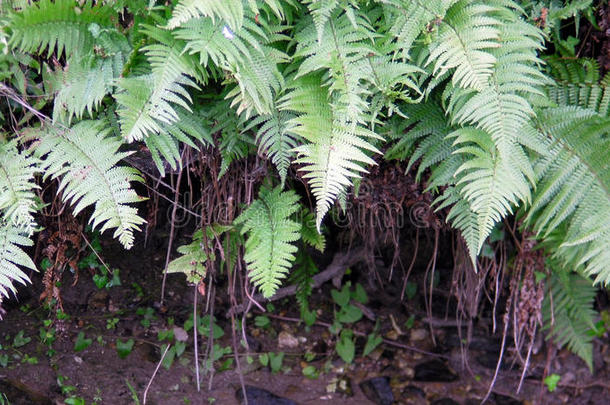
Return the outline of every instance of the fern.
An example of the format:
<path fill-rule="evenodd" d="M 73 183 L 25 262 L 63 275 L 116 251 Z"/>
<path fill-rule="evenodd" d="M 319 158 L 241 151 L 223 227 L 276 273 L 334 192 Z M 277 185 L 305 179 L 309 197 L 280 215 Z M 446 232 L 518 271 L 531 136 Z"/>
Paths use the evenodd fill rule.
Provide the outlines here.
<path fill-rule="evenodd" d="M 213 20 L 218 19 L 226 21 L 231 30 L 235 31 L 241 28 L 244 16 L 242 1 L 208 0 L 180 0 L 174 11 L 172 18 L 168 21 L 168 28 L 174 28 L 191 19 L 201 16 L 209 17 Z"/>
<path fill-rule="evenodd" d="M 75 215 L 92 204 L 94 208 L 90 219 L 93 229 L 101 226 L 101 232 L 110 228 L 116 228 L 114 235 L 127 249 L 133 246 L 134 238 L 133 234 L 145 221 L 137 215 L 137 210 L 128 204 L 143 201 L 131 188 L 130 181 L 143 181 L 136 169 L 115 165 L 130 153 L 118 152 L 121 142 L 117 138 L 107 136 L 108 130 L 104 121 L 82 121 L 71 128 L 66 130 L 50 127 L 39 132 L 40 142 L 35 152 L 42 158 L 41 168 L 45 173 L 45 177 L 60 178 L 59 191 L 63 193 L 63 200 L 72 203 Z"/>
<path fill-rule="evenodd" d="M 95 41 L 94 32 L 102 27 L 112 27 L 111 18 L 112 9 L 99 3 L 93 6 L 91 1 L 87 1 L 82 4 L 72 0 L 40 0 L 18 13 L 13 14 L 10 23 L 12 34 L 10 40 L 10 44 L 28 52 L 43 54 L 46 50 L 49 57 L 55 50 L 60 58 L 64 53 L 69 56 L 80 50 L 86 51 L 93 48 Z"/>
<path fill-rule="evenodd" d="M 123 138 L 130 142 L 144 139 L 149 133 L 158 133 L 162 131 L 162 125 L 170 125 L 177 121 L 179 117 L 174 104 L 190 111 L 191 97 L 185 87 L 198 88 L 196 81 L 202 81 L 203 77 L 200 68 L 192 58 L 182 53 L 184 44 L 165 32 L 153 27 L 148 26 L 142 31 L 159 42 L 142 48 L 151 66 L 152 71 L 150 75 L 122 78 L 118 83 L 120 89 L 115 98 L 119 106 L 117 110 Z"/>
<path fill-rule="evenodd" d="M 177 166 L 182 165 L 180 153 L 180 142 L 190 146 L 196 150 L 199 150 L 198 142 L 205 146 L 209 146 L 213 144 L 209 119 L 201 109 L 196 109 L 190 113 L 183 108 L 179 107 L 175 107 L 178 116 L 178 120 L 171 124 L 160 124 L 160 133 L 151 133 L 143 140 L 151 153 L 153 160 L 162 176 L 165 176 L 165 168 L 163 163 L 163 159 L 168 162 L 172 169 L 176 170 Z"/>
<path fill-rule="evenodd" d="M 592 372 L 593 366 L 593 349 L 592 345 L 593 335 L 587 332 L 594 327 L 594 320 L 596 313 L 593 309 L 593 301 L 597 291 L 588 280 L 576 274 L 552 274 L 542 308 L 544 328 L 542 329 L 549 331 L 547 339 L 551 339 L 561 347 L 565 345 L 573 352 L 582 358 Z"/>
<path fill-rule="evenodd" d="M 20 266 L 33 270 L 37 270 L 31 258 L 22 248 L 24 246 L 31 246 L 33 243 L 22 229 L 5 222 L 3 217 L 0 221 L 0 303 L 3 296 L 9 297 L 9 290 L 16 294 L 16 290 L 13 284 L 16 281 L 25 285 L 29 280 L 26 274 L 20 269 Z"/>
<path fill-rule="evenodd" d="M 610 282 L 610 271 L 607 267 L 610 244 L 610 169 L 608 165 L 607 152 L 610 148 L 609 140 L 606 135 L 610 127 L 610 119 L 601 117 L 592 110 L 583 109 L 575 106 L 564 106 L 540 111 L 537 124 L 541 131 L 549 136 L 547 143 L 547 153 L 538 160 L 537 169 L 539 185 L 527 218 L 527 224 L 535 229 L 540 237 L 547 237 L 563 223 L 567 223 L 567 231 L 557 242 L 557 249 L 554 254 L 559 256 L 566 267 L 582 267 L 585 274 L 596 276 L 596 281 L 606 283 Z"/>
<path fill-rule="evenodd" d="M 298 248 L 292 243 L 300 239 L 300 225 L 289 217 L 298 211 L 298 196 L 292 191 L 282 192 L 280 188 L 270 189 L 262 188 L 258 197 L 235 221 L 235 225 L 242 225 L 242 234 L 247 234 L 244 259 L 248 266 L 249 276 L 255 285 L 259 287 L 264 297 L 269 298 L 275 293 L 281 281 L 286 275 L 295 259 L 294 254 Z"/>
<path fill-rule="evenodd" d="M 347 187 L 351 185 L 351 179 L 358 178 L 365 170 L 359 164 L 376 164 L 363 150 L 380 153 L 375 147 L 364 139 L 381 139 L 378 135 L 366 128 L 345 123 L 343 117 L 337 117 L 328 103 L 328 92 L 322 85 L 321 76 L 309 75 L 298 79 L 289 87 L 290 91 L 279 105 L 282 110 L 289 110 L 299 115 L 289 122 L 289 131 L 304 138 L 308 143 L 295 147 L 298 157 L 294 162 L 305 165 L 300 169 L 306 172 L 304 176 L 309 182 L 317 202 L 316 209 L 316 223 L 319 231 L 323 217 L 328 211 L 335 198 Z"/>
<path fill-rule="evenodd" d="M 297 145 L 299 138 L 288 132 L 288 122 L 295 117 L 288 111 L 279 111 L 275 110 L 272 114 L 259 116 L 250 121 L 243 131 L 247 131 L 253 128 L 257 128 L 256 133 L 256 141 L 259 147 L 259 151 L 267 155 L 276 167 L 280 176 L 282 189 L 283 188 L 289 167 L 294 154 L 293 150 Z"/>
<path fill-rule="evenodd" d="M 223 31 L 223 26 L 221 22 L 216 22 L 209 18 L 202 17 L 197 19 L 191 20 L 181 26 L 176 32 L 176 38 L 186 41 L 185 50 L 190 54 L 198 54 L 200 63 L 214 70 L 221 69 L 230 73 L 227 82 L 238 82 L 225 97 L 233 99 L 233 105 L 238 105 L 238 114 L 245 110 L 247 117 L 254 111 L 262 115 L 271 115 L 275 97 L 279 94 L 284 83 L 284 79 L 278 69 L 277 64 L 289 61 L 287 56 L 276 48 L 271 46 L 274 42 L 287 39 L 285 36 L 275 34 L 287 27 L 273 27 L 267 24 L 261 17 L 258 24 L 249 17 L 244 20 L 241 28 L 229 34 Z"/>
<path fill-rule="evenodd" d="M 8 142 L 10 143 L 0 144 L 0 179 L 0 211 L 2 215 L 2 220 L 6 226 L 10 226 L 20 230 L 28 237 L 32 234 L 36 225 L 34 219 L 33 215 L 36 210 L 36 197 L 33 191 L 38 188 L 34 181 L 34 177 L 38 170 L 36 166 L 38 162 L 34 157 L 23 152 L 19 153 L 14 142 Z"/>

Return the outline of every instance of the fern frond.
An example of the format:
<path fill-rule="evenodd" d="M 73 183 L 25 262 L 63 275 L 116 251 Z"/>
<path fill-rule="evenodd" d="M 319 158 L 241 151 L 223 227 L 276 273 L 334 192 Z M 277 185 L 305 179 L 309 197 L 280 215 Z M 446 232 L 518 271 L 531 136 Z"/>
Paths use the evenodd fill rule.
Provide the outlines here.
<path fill-rule="evenodd" d="M 573 352 L 582 358 L 592 371 L 593 367 L 592 348 L 593 335 L 587 332 L 594 327 L 594 318 L 596 314 L 593 308 L 593 303 L 596 293 L 596 288 L 592 286 L 590 281 L 576 274 L 557 273 L 553 272 L 550 278 L 550 282 L 547 288 L 547 293 L 544 299 L 542 309 L 544 330 L 548 331 L 547 339 L 551 339 L 560 346 L 566 345 Z"/>
<path fill-rule="evenodd" d="M 305 21 L 302 28 L 296 35 L 298 42 L 295 58 L 303 58 L 297 74 L 297 78 L 322 69 L 327 69 L 329 74 L 325 81 L 331 95 L 334 113 L 345 117 L 344 121 L 353 125 L 358 124 L 366 124 L 369 120 L 367 99 L 369 92 L 363 82 L 370 79 L 372 72 L 368 58 L 376 53 L 371 40 L 376 36 L 367 22 L 360 15 L 356 19 L 356 27 L 352 23 L 346 14 L 344 13 L 325 24 L 321 36 L 321 41 L 318 41 L 315 25 Z"/>
<path fill-rule="evenodd" d="M 529 96 L 543 96 L 542 86 L 550 82 L 540 73 L 535 64 L 540 63 L 536 55 L 536 50 L 541 48 L 542 40 L 541 32 L 520 20 L 505 23 L 497 30 L 502 39 L 498 41 L 499 48 L 490 51 L 496 61 L 488 78 L 488 85 L 476 92 L 465 90 L 455 89 L 448 107 L 453 122 L 462 125 L 471 124 L 488 132 L 492 137 L 498 148 L 502 150 L 504 143 L 514 143 L 523 126 L 534 116 L 534 112 L 528 100 Z"/>
<path fill-rule="evenodd" d="M 233 105 L 238 105 L 238 113 L 245 111 L 248 117 L 254 110 L 260 115 L 271 114 L 275 98 L 283 87 L 284 81 L 282 74 L 278 70 L 277 64 L 287 62 L 289 59 L 287 55 L 272 46 L 273 41 L 287 39 L 283 36 L 271 35 L 273 31 L 261 17 L 258 24 L 249 17 L 244 19 L 243 24 L 239 30 L 232 32 L 230 36 L 223 34 L 221 23 L 208 18 L 202 17 L 188 22 L 180 27 L 176 32 L 175 37 L 186 41 L 185 51 L 192 55 L 198 54 L 201 65 L 211 67 L 212 63 L 218 68 L 229 73 L 227 83 L 236 82 L 238 83 L 225 97 L 233 99 Z"/>
<path fill-rule="evenodd" d="M 122 143 L 119 139 L 106 135 L 110 132 L 105 121 L 82 121 L 71 128 L 66 130 L 50 127 L 39 132 L 40 143 L 35 151 L 43 160 L 41 166 L 45 173 L 45 177 L 60 178 L 59 192 L 63 192 L 63 200 L 72 204 L 75 215 L 92 204 L 94 208 L 90 220 L 93 229 L 99 226 L 101 232 L 110 228 L 116 228 L 114 235 L 126 248 L 130 248 L 134 241 L 133 232 L 138 230 L 145 221 L 137 215 L 137 209 L 128 204 L 144 200 L 130 188 L 130 181 L 143 181 L 136 169 L 115 165 L 130 153 L 117 152 Z"/>
<path fill-rule="evenodd" d="M 455 3 L 446 11 L 438 28 L 438 36 L 431 46 L 430 55 L 427 63 L 433 65 L 433 74 L 442 75 L 445 71 L 454 70 L 451 81 L 456 88 L 470 88 L 481 91 L 488 86 L 488 81 L 492 74 L 496 58 L 489 50 L 499 46 L 498 42 L 500 34 L 498 27 L 503 23 L 495 16 L 502 8 L 479 1 L 463 0 Z"/>
<path fill-rule="evenodd" d="M 93 48 L 95 41 L 93 32 L 101 27 L 112 27 L 111 18 L 113 12 L 112 8 L 98 2 L 94 6 L 90 0 L 83 3 L 72 0 L 41 0 L 33 3 L 22 11 L 12 15 L 9 27 L 12 32 L 10 44 L 24 51 L 41 54 L 47 51 L 48 57 L 56 50 L 59 59 L 64 53 L 69 56 L 80 50 L 86 51 Z"/>
<path fill-rule="evenodd" d="M 24 152 L 19 152 L 16 147 L 15 142 L 0 144 L 0 211 L 2 219 L 6 226 L 11 226 L 21 230 L 26 236 L 30 236 L 33 232 L 36 225 L 33 216 L 36 204 L 34 190 L 39 188 L 34 181 L 34 176 L 38 171 L 36 166 L 38 162 L 35 157 L 28 155 Z"/>
<path fill-rule="evenodd" d="M 243 23 L 244 13 L 242 2 L 241 0 L 180 0 L 173 12 L 171 18 L 168 23 L 168 28 L 174 28 L 191 19 L 201 16 L 210 17 L 213 21 L 216 19 L 225 20 L 231 30 L 236 31 L 240 29 Z"/>
<path fill-rule="evenodd" d="M 444 16 L 448 9 L 456 0 L 409 1 L 399 0 L 382 0 L 385 24 L 389 25 L 389 33 L 395 38 L 397 46 L 398 56 L 407 60 L 411 58 L 410 54 L 414 43 L 420 34 L 427 28 L 435 27 L 438 22 L 443 21 L 439 18 Z"/>
<path fill-rule="evenodd" d="M 292 191 L 282 192 L 279 187 L 272 190 L 262 188 L 258 198 L 235 220 L 235 224 L 243 226 L 241 233 L 248 235 L 245 245 L 245 252 L 244 259 L 248 265 L 249 276 L 255 285 L 259 287 L 264 297 L 268 298 L 273 296 L 295 259 L 294 253 L 298 250 L 293 243 L 300 238 L 300 224 L 290 219 L 290 216 L 297 212 L 299 208 L 297 195 Z"/>
<path fill-rule="evenodd" d="M 538 185 L 535 196 L 527 217 L 527 225 L 533 227 L 539 236 L 546 238 L 564 222 L 568 228 L 556 242 L 555 256 L 562 258 L 562 264 L 567 267 L 578 268 L 582 266 L 584 274 L 596 276 L 596 282 L 610 283 L 610 269 L 606 261 L 610 247 L 610 167 L 608 156 L 610 141 L 607 136 L 610 131 L 610 118 L 602 117 L 593 111 L 573 106 L 546 109 L 538 114 L 537 126 L 547 137 L 547 154 L 539 158 L 536 167 Z"/>
<path fill-rule="evenodd" d="M 29 255 L 23 251 L 22 246 L 32 246 L 33 243 L 22 229 L 8 223 L 2 218 L 0 221 L 0 302 L 3 295 L 8 298 L 10 290 L 16 295 L 16 290 L 13 284 L 15 281 L 24 284 L 24 285 L 30 281 L 27 275 L 21 270 L 20 266 L 32 270 L 36 270 L 35 265 Z"/>
<path fill-rule="evenodd" d="M 262 115 L 250 120 L 244 130 L 244 132 L 256 127 L 256 141 L 259 147 L 259 151 L 267 155 L 276 167 L 280 176 L 281 186 L 283 189 L 287 173 L 288 168 L 294 155 L 293 150 L 297 145 L 299 138 L 288 131 L 288 122 L 295 117 L 291 112 L 274 110 L 270 115 Z"/>
<path fill-rule="evenodd" d="M 206 146 L 214 145 L 211 133 L 211 125 L 208 118 L 201 109 L 197 109 L 191 112 L 187 111 L 181 107 L 175 107 L 179 119 L 171 124 L 160 124 L 160 133 L 151 132 L 144 140 L 161 175 L 165 177 L 165 168 L 163 160 L 167 161 L 173 170 L 182 165 L 179 144 L 180 142 L 190 146 L 196 150 L 199 150 L 199 146 L 195 141 Z"/>
<path fill-rule="evenodd" d="M 189 55 L 183 53 L 184 43 L 174 39 L 171 35 L 153 27 L 147 27 L 142 31 L 160 42 L 142 48 L 150 63 L 152 70 L 151 75 L 124 78 L 118 81 L 119 91 L 115 96 L 119 108 L 117 109 L 122 135 L 127 141 L 131 142 L 144 139 L 149 133 L 160 133 L 162 124 L 172 124 L 180 118 L 173 104 L 190 111 L 191 97 L 186 88 L 198 88 L 196 81 L 203 81 L 201 67 Z"/>
<path fill-rule="evenodd" d="M 324 252 L 326 245 L 326 239 L 323 233 L 318 232 L 316 226 L 315 215 L 307 209 L 303 209 L 301 212 L 301 229 L 300 231 L 303 242 L 308 245 L 316 249 L 321 252 Z"/>
<path fill-rule="evenodd" d="M 529 202 L 530 194 L 530 184 L 523 174 L 523 164 L 530 165 L 520 145 L 514 143 L 509 154 L 503 154 L 499 152 L 489 134 L 481 130 L 464 128 L 456 131 L 448 137 L 456 138 L 455 142 L 460 148 L 455 152 L 466 155 L 465 161 L 455 173 L 457 180 L 456 184 L 460 192 L 469 203 L 469 209 L 477 215 L 478 228 L 479 232 L 476 245 L 468 244 L 470 251 L 476 256 L 497 222 L 501 221 L 505 216 L 512 212 L 513 208 L 521 202 Z"/>
<path fill-rule="evenodd" d="M 308 181 L 316 200 L 316 223 L 319 231 L 323 218 L 338 195 L 352 184 L 350 179 L 359 178 L 361 173 L 367 171 L 360 165 L 372 165 L 376 163 L 364 151 L 381 153 L 365 139 L 381 139 L 378 135 L 363 127 L 345 123 L 343 116 L 336 116 L 329 103 L 327 90 L 322 85 L 321 76 L 308 75 L 297 80 L 289 87 L 290 91 L 280 103 L 280 109 L 294 112 L 299 115 L 289 122 L 289 131 L 303 138 L 308 142 L 295 148 L 298 157 L 294 163 L 305 165 L 300 169 L 306 172 L 304 176 Z"/>

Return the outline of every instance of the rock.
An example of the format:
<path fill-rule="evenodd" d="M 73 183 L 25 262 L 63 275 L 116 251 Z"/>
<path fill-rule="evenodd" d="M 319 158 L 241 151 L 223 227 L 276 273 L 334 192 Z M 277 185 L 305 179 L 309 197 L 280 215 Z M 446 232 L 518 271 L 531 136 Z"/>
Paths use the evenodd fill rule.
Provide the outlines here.
<path fill-rule="evenodd" d="M 299 345 L 299 340 L 290 333 L 286 331 L 283 331 L 279 333 L 278 338 L 278 344 L 279 348 L 296 349 Z"/>
<path fill-rule="evenodd" d="M 326 387 L 326 393 L 338 393 L 348 397 L 353 397 L 353 391 L 351 383 L 351 379 L 346 375 L 342 375 L 331 379 Z"/>
<path fill-rule="evenodd" d="M 427 330 L 423 329 L 415 329 L 411 331 L 410 336 L 411 340 L 414 341 L 422 341 L 428 338 L 428 334 Z"/>
<path fill-rule="evenodd" d="M 450 398 L 440 398 L 442 399 L 435 400 L 435 401 L 430 404 L 432 405 L 460 405 L 459 403 L 454 400 Z"/>
<path fill-rule="evenodd" d="M 442 361 L 434 359 L 417 365 L 416 364 L 414 380 L 422 382 L 451 382 L 456 381 L 459 377 Z"/>
<path fill-rule="evenodd" d="M 361 389 L 367 398 L 376 404 L 381 405 L 391 405 L 394 401 L 394 396 L 390 384 L 390 379 L 387 377 L 377 377 L 361 382 L 359 385 Z"/>
<path fill-rule="evenodd" d="M 188 339 L 188 334 L 184 329 L 180 327 L 174 326 L 173 331 L 174 336 L 176 340 L 182 342 L 186 342 Z"/>
<path fill-rule="evenodd" d="M 252 386 L 247 385 L 245 386 L 247 401 L 248 405 L 297 405 L 297 403 L 289 399 L 283 398 L 268 391 L 263 389 Z M 240 388 L 238 388 L 235 393 L 236 397 L 241 404 L 245 403 L 243 396 L 243 390 Z"/>
<path fill-rule="evenodd" d="M 398 402 L 402 404 L 423 405 L 427 404 L 426 395 L 424 391 L 418 387 L 411 385 L 404 387 L 401 393 L 401 397 Z"/>

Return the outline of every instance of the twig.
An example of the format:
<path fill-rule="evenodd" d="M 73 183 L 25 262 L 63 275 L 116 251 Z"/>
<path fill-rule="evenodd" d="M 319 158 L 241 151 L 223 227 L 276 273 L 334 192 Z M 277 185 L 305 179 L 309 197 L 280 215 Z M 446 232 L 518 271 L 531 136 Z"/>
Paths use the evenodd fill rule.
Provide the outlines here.
<path fill-rule="evenodd" d="M 157 373 L 162 363 L 164 358 L 168 351 L 171 345 L 169 343 L 165 350 L 154 371 L 147 385 L 143 395 L 143 405 L 145 405 L 148 391 L 151 385 L 153 380 Z"/>
<path fill-rule="evenodd" d="M 176 183 L 176 188 L 174 198 L 170 227 L 170 232 L 167 251 L 166 254 L 165 268 L 164 269 L 161 290 L 161 294 L 160 303 L 163 307 L 166 281 L 173 240 L 174 236 L 175 226 L 175 219 L 178 206 L 178 201 L 180 194 L 179 192 L 181 179 L 182 177 L 183 169 L 182 166 L 178 172 Z M 183 159 L 186 148 L 182 151 L 181 160 Z"/>
<path fill-rule="evenodd" d="M 194 344 L 195 360 L 195 364 L 197 387 L 197 391 L 200 392 L 200 381 L 199 369 L 198 346 L 198 331 L 197 326 L 198 322 L 197 315 L 198 311 L 197 310 L 198 286 L 195 284 L 194 291 L 193 318 L 193 334 Z"/>

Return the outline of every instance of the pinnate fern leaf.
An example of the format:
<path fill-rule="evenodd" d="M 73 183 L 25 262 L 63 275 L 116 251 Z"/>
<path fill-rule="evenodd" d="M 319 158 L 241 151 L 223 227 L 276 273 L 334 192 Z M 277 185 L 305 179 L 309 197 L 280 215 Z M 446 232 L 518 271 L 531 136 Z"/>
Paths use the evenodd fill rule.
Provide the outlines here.
<path fill-rule="evenodd" d="M 49 56 L 56 50 L 59 58 L 65 53 L 69 56 L 78 51 L 92 49 L 95 42 L 94 32 L 102 27 L 112 27 L 110 18 L 113 12 L 112 8 L 98 1 L 94 6 L 91 1 L 79 2 L 72 0 L 41 0 L 31 4 L 22 11 L 13 14 L 10 23 L 12 33 L 10 44 L 28 52 L 43 54 L 46 50 Z"/>
<path fill-rule="evenodd" d="M 283 278 L 285 278 L 294 260 L 297 248 L 294 244 L 300 237 L 301 224 L 289 218 L 299 210 L 298 197 L 293 191 L 282 192 L 278 187 L 271 190 L 265 188 L 261 189 L 259 196 L 235 221 L 235 225 L 242 225 L 242 234 L 247 234 L 244 259 L 247 264 L 249 276 L 255 285 L 259 287 L 264 297 L 268 298 L 272 296 L 278 288 Z"/>
<path fill-rule="evenodd" d="M 134 242 L 134 234 L 145 221 L 137 215 L 137 209 L 129 204 L 144 200 L 130 186 L 131 181 L 144 181 L 136 169 L 116 164 L 130 153 L 117 152 L 122 143 L 119 139 L 108 136 L 109 130 L 106 122 L 99 121 L 82 121 L 69 129 L 49 127 L 39 132 L 40 142 L 37 148 L 37 154 L 43 159 L 41 167 L 47 177 L 60 179 L 59 191 L 63 193 L 63 200 L 72 204 L 75 215 L 87 207 L 93 205 L 93 212 L 90 219 L 93 229 L 100 227 L 101 232 L 107 229 L 116 228 L 114 235 L 126 248 L 132 247 Z"/>
<path fill-rule="evenodd" d="M 3 296 L 9 297 L 9 291 L 16 293 L 14 281 L 24 284 L 30 281 L 28 277 L 20 267 L 37 270 L 30 256 L 23 250 L 22 246 L 32 246 L 33 243 L 23 229 L 8 223 L 2 218 L 0 221 L 0 302 Z"/>
<path fill-rule="evenodd" d="M 560 346 L 566 345 L 573 352 L 582 358 L 592 371 L 593 365 L 593 349 L 592 345 L 593 335 L 589 333 L 590 328 L 594 328 L 594 318 L 596 314 L 592 304 L 596 294 L 596 288 L 591 285 L 590 281 L 577 274 L 567 274 L 559 272 L 559 274 L 553 273 L 548 286 L 542 309 L 543 317 L 543 329 L 548 331 L 547 339 L 551 339 Z"/>
<path fill-rule="evenodd" d="M 38 170 L 36 166 L 38 162 L 36 158 L 23 152 L 19 152 L 14 142 L 8 142 L 10 143 L 0 144 L 0 210 L 3 222 L 22 231 L 29 237 L 32 233 L 36 225 L 33 216 L 36 204 L 34 191 L 38 188 L 34 181 L 34 177 Z"/>
<path fill-rule="evenodd" d="M 316 223 L 319 231 L 323 218 L 339 194 L 352 184 L 352 179 L 359 178 L 361 173 L 366 172 L 362 165 L 374 165 L 375 161 L 364 152 L 381 153 L 365 139 L 381 139 L 378 135 L 362 126 L 346 123 L 342 116 L 336 116 L 329 103 L 327 89 L 322 86 L 321 77 L 317 75 L 308 75 L 297 80 L 289 87 L 290 91 L 281 102 L 281 109 L 294 112 L 297 116 L 289 122 L 289 131 L 305 139 L 307 142 L 295 148 L 298 157 L 294 162 L 303 165 L 300 170 L 304 171 L 316 200 Z"/>

